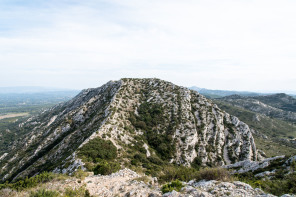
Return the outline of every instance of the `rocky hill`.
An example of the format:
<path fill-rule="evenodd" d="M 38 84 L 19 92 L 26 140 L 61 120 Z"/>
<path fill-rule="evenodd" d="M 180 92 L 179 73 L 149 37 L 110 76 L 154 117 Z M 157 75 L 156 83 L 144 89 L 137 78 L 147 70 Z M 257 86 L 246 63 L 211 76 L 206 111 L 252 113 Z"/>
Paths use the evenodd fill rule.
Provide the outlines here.
<path fill-rule="evenodd" d="M 223 111 L 210 101 L 195 91 L 190 90 L 159 79 L 122 79 L 118 81 L 111 81 L 101 87 L 84 90 L 71 100 L 43 112 L 39 116 L 31 117 L 19 125 L 19 129 L 30 131 L 22 140 L 15 141 L 9 152 L 3 154 L 0 158 L 0 177 L 2 181 L 9 180 L 15 180 L 21 177 L 32 176 L 43 171 L 67 172 L 72 173 L 76 168 L 91 169 L 103 160 L 114 161 L 122 167 L 127 165 L 140 166 L 144 171 L 155 170 L 163 161 L 171 164 L 188 166 L 193 165 L 222 165 L 244 160 L 257 160 L 257 152 L 252 134 L 248 126 L 237 118 Z M 98 153 L 91 149 L 101 147 Z M 109 148 L 111 151 L 101 151 Z M 91 147 L 86 150 L 82 147 Z"/>
<path fill-rule="evenodd" d="M 248 124 L 252 129 L 253 134 L 257 147 L 265 152 L 268 157 L 280 155 L 292 155 L 296 154 L 296 129 L 295 120 L 296 114 L 294 111 L 296 100 L 291 96 L 284 94 L 274 94 L 274 95 L 250 97 L 237 95 L 229 96 L 213 100 L 220 108 L 233 115 L 238 117 L 241 120 Z"/>
<path fill-rule="evenodd" d="M 218 100 L 230 103 L 236 106 L 241 107 L 248 110 L 265 115 L 270 117 L 288 121 L 294 123 L 296 123 L 296 99 L 291 96 L 281 93 L 282 94 L 278 94 L 263 96 L 255 96 L 249 97 L 245 96 L 233 95 L 221 98 L 218 99 Z"/>

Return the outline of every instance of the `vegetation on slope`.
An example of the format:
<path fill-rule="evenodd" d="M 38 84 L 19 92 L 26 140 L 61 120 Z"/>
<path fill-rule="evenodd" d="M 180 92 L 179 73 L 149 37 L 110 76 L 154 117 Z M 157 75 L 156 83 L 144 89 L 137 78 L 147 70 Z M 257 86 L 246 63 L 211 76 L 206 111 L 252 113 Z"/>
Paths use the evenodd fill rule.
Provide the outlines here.
<path fill-rule="evenodd" d="M 248 110 L 237 107 L 221 101 L 214 100 L 215 103 L 223 110 L 237 117 L 248 124 L 250 127 L 266 135 L 274 137 L 288 138 L 292 138 L 296 137 L 296 127 L 293 125 L 284 121 L 259 115 L 259 120 L 255 120 L 257 114 Z"/>
<path fill-rule="evenodd" d="M 56 174 L 49 172 L 44 172 L 40 174 L 30 178 L 26 177 L 25 179 L 21 179 L 15 182 L 0 184 L 0 189 L 7 188 L 15 189 L 15 190 L 19 191 L 35 187 L 40 184 L 48 182 L 53 180 L 57 180 L 66 179 L 67 177 L 67 176 L 60 174 Z"/>
<path fill-rule="evenodd" d="M 115 159 L 117 156 L 117 149 L 114 145 L 110 140 L 104 140 L 100 138 L 97 137 L 97 138 L 92 139 L 87 143 L 81 147 L 78 151 L 78 156 L 82 158 L 85 161 L 90 161 L 94 162 L 98 159 L 102 159 L 109 160 Z"/>
<path fill-rule="evenodd" d="M 154 104 L 145 102 L 139 106 L 138 112 L 138 116 L 133 113 L 130 114 L 130 119 L 129 119 L 134 127 L 138 129 L 142 129 L 145 133 L 144 134 L 145 141 L 147 141 L 150 146 L 154 149 L 155 149 L 158 154 L 162 159 L 167 160 L 171 158 L 175 152 L 175 146 L 170 132 L 168 131 L 158 131 L 156 126 L 162 123 L 163 123 L 164 119 L 163 110 L 160 104 Z"/>
<path fill-rule="evenodd" d="M 279 93 L 281 94 L 276 94 L 264 96 L 259 96 L 253 97 L 253 98 L 258 100 L 264 103 L 269 105 L 283 110 L 286 111 L 296 112 L 296 99 L 291 96 L 287 95 L 283 93 Z"/>
<path fill-rule="evenodd" d="M 274 177 L 270 178 L 264 177 L 256 177 L 252 174 L 254 173 L 248 173 L 236 175 L 237 179 L 240 181 L 245 182 L 249 184 L 254 188 L 259 188 L 267 192 L 275 195 L 280 196 L 284 194 L 295 194 L 296 192 L 296 172 L 291 173 L 287 175 L 284 175 L 283 171 L 280 171 L 276 173 Z"/>
<path fill-rule="evenodd" d="M 114 145 L 110 140 L 104 140 L 100 138 L 96 138 L 92 139 L 78 150 L 78 157 L 80 157 L 86 164 L 87 169 L 94 172 L 94 174 L 100 174 L 105 175 L 110 174 L 119 170 L 120 169 L 120 165 L 116 162 L 114 162 L 117 156 L 117 149 Z"/>
<path fill-rule="evenodd" d="M 266 135 L 268 139 L 264 139 L 262 135 L 254 135 L 255 140 L 257 148 L 264 151 L 268 157 L 279 155 L 291 155 L 296 154 L 296 150 L 294 146 L 290 144 L 284 144 L 278 140 L 281 138 L 287 138 L 287 139 L 296 137 L 296 127 L 289 123 L 281 120 L 275 119 L 260 115 L 260 120 L 255 120 L 258 115 L 254 112 L 249 111 L 229 104 L 225 102 L 214 100 L 215 103 L 223 110 L 224 110 L 230 114 L 236 116 L 241 120 L 248 124 L 249 126 L 257 131 L 262 134 Z"/>

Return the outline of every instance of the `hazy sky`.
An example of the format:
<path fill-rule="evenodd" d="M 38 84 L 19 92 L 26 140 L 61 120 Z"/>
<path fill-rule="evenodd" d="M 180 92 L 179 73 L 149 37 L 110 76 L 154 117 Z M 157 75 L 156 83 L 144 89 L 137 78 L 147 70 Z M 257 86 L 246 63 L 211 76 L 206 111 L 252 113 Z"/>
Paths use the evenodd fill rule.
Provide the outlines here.
<path fill-rule="evenodd" d="M 78 89 L 99 86 L 110 80 L 114 80 L 124 77 L 155 77 L 167 80 L 183 86 L 195 86 L 213 89 L 244 90 L 257 91 L 267 90 L 296 91 L 296 0 L 158 0 L 0 0 L 0 86 L 44 86 L 70 88 Z"/>

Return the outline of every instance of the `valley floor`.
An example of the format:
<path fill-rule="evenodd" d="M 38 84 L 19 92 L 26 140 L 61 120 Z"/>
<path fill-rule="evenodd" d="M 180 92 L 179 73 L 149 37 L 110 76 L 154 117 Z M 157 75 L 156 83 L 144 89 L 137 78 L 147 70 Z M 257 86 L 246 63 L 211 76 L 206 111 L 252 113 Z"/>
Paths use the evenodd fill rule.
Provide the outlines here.
<path fill-rule="evenodd" d="M 12 113 L 10 114 L 0 115 L 0 120 L 3 119 L 9 118 L 20 117 L 29 115 L 29 113 Z"/>

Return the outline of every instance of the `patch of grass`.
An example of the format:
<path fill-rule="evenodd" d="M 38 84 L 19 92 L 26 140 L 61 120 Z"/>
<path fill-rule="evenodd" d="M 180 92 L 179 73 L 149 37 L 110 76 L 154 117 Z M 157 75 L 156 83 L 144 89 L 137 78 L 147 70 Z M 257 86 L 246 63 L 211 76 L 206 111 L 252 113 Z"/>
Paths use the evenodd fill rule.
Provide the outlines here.
<path fill-rule="evenodd" d="M 90 196 L 89 191 L 84 188 L 86 187 L 72 188 L 69 187 L 65 189 L 65 192 L 63 197 L 88 197 Z"/>
<path fill-rule="evenodd" d="M 253 135 L 255 141 L 256 147 L 256 148 L 261 150 L 265 153 L 267 157 L 273 157 L 279 155 L 296 155 L 296 149 L 285 145 L 283 143 L 279 143 L 274 141 L 271 139 L 263 139 L 260 137 Z"/>
<path fill-rule="evenodd" d="M 39 190 L 32 192 L 31 192 L 29 197 L 56 197 L 61 195 L 56 191 L 49 190 L 43 189 L 39 189 Z"/>
<path fill-rule="evenodd" d="M 233 178 L 229 172 L 229 171 L 223 168 L 204 168 L 206 169 L 201 169 L 198 173 L 196 177 L 196 179 L 197 181 L 202 180 L 209 180 L 226 181 L 232 181 L 233 179 Z"/>
<path fill-rule="evenodd" d="M 151 181 L 150 180 L 147 176 L 143 176 L 133 179 L 134 180 L 140 182 L 142 181 L 143 182 L 147 184 Z"/>
<path fill-rule="evenodd" d="M 21 179 L 16 182 L 12 183 L 9 183 L 7 182 L 3 184 L 0 184 L 0 189 L 5 188 L 10 188 L 19 191 L 26 189 L 35 187 L 40 184 L 43 183 L 45 183 L 54 180 L 63 180 L 67 178 L 67 176 L 65 175 L 60 174 L 56 174 L 49 172 L 44 172 L 40 174 L 33 177 Z"/>
<path fill-rule="evenodd" d="M 88 176 L 88 172 L 83 171 L 82 169 L 79 169 L 75 171 L 73 175 L 75 177 L 79 179 L 84 180 L 86 176 L 87 177 Z"/>
<path fill-rule="evenodd" d="M 172 166 L 168 166 L 164 167 L 163 174 L 159 176 L 159 182 L 169 182 L 174 180 L 189 181 L 193 179 L 195 179 L 198 174 L 198 172 L 196 169 L 183 166 L 178 166 L 170 165 Z"/>
<path fill-rule="evenodd" d="M 266 192 L 278 196 L 280 196 L 284 194 L 295 194 L 296 192 L 296 174 L 295 172 L 290 174 L 282 176 L 281 178 L 276 177 L 270 178 L 272 179 L 254 177 L 253 173 L 243 173 L 245 174 L 236 175 L 237 179 L 241 181 L 249 184 L 254 188 L 260 188 Z"/>

